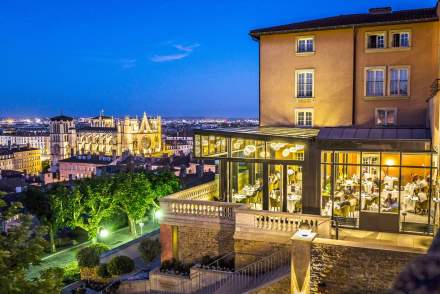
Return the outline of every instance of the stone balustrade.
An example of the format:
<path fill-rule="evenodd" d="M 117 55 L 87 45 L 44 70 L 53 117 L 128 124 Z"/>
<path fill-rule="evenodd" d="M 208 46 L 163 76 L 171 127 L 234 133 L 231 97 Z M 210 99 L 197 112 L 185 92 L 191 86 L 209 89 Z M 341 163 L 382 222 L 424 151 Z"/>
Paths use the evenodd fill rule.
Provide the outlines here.
<path fill-rule="evenodd" d="M 170 195 L 165 198 L 171 199 L 198 200 L 202 200 L 209 201 L 213 199 L 214 197 L 218 195 L 218 182 L 216 181 L 211 181 L 211 182 L 200 185 L 187 189 L 178 192 Z"/>
<path fill-rule="evenodd" d="M 235 223 L 235 210 L 238 208 L 243 206 L 243 204 L 229 203 L 225 202 L 181 199 L 169 197 L 165 197 L 160 200 L 160 205 L 164 216 L 163 223 L 178 225 L 191 225 L 202 226 L 211 224 L 214 225 L 228 225 L 233 226 Z"/>
<path fill-rule="evenodd" d="M 250 237 L 255 236 L 258 238 L 264 235 L 275 237 L 275 239 L 279 237 L 280 241 L 288 242 L 289 238 L 298 230 L 299 226 L 302 222 L 306 222 L 310 224 L 311 230 L 323 238 L 327 238 L 331 237 L 331 222 L 329 217 L 325 217 L 313 215 L 299 214 L 294 214 L 281 212 L 259 211 L 241 208 L 236 210 L 236 234 Z"/>

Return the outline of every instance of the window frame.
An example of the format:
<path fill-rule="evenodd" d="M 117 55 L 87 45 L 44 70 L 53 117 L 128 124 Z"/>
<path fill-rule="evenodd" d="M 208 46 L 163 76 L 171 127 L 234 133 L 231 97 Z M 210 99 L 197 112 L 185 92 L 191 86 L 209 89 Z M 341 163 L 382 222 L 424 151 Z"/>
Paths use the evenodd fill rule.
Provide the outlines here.
<path fill-rule="evenodd" d="M 386 66 L 375 66 L 371 67 L 365 67 L 364 70 L 364 97 L 369 98 L 375 97 L 379 97 L 383 98 L 386 97 L 387 93 L 387 77 L 388 79 L 387 73 Z M 372 70 L 381 70 L 383 73 L 383 95 L 367 95 L 368 93 L 368 72 Z"/>
<path fill-rule="evenodd" d="M 411 86 L 410 88 L 411 80 L 411 67 L 408 65 L 404 65 L 398 66 L 389 66 L 387 72 L 388 76 L 387 77 L 387 95 L 391 97 L 410 97 L 410 92 Z M 391 77 L 392 79 L 391 71 L 394 69 L 398 69 L 396 70 L 405 69 L 407 70 L 407 93 L 406 95 L 396 94 L 391 94 Z M 400 74 L 399 77 L 400 79 Z"/>
<path fill-rule="evenodd" d="M 312 108 L 295 108 L 295 126 L 297 127 L 301 127 L 312 128 L 314 125 L 314 109 Z M 304 125 L 300 125 L 298 122 L 299 114 L 302 113 L 304 114 Z M 306 117 L 306 113 L 311 113 L 311 125 L 306 125 L 307 118 Z"/>
<path fill-rule="evenodd" d="M 376 50 L 380 50 L 387 49 L 388 41 L 387 35 L 387 31 L 372 31 L 370 32 L 366 32 L 365 35 L 365 49 L 367 50 L 371 50 L 375 51 Z M 384 40 L 384 47 L 378 47 L 370 48 L 369 45 L 369 37 L 375 35 L 379 35 L 383 36 Z"/>
<path fill-rule="evenodd" d="M 317 51 L 316 50 L 315 36 L 297 36 L 295 40 L 295 53 L 298 55 L 306 55 L 313 54 Z M 302 40 L 306 40 L 304 41 L 311 40 L 312 40 L 312 51 L 299 51 L 299 42 Z"/>
<path fill-rule="evenodd" d="M 295 70 L 295 78 L 294 93 L 294 97 L 298 99 L 314 99 L 315 97 L 315 70 L 313 69 L 302 69 L 298 70 Z M 308 74 L 306 73 L 311 73 L 312 75 L 312 91 L 311 96 L 306 96 L 302 97 L 298 96 L 298 91 L 299 89 L 298 84 L 299 78 L 298 78 L 300 74 Z"/>
<path fill-rule="evenodd" d="M 389 45 L 388 43 L 389 48 L 398 49 L 408 49 L 412 47 L 412 33 L 410 29 L 400 29 L 398 30 L 390 30 L 389 33 Z M 394 34 L 400 34 L 402 33 L 407 33 L 408 35 L 408 45 L 407 47 L 403 47 L 401 46 L 397 47 L 393 46 L 393 39 Z"/>
<path fill-rule="evenodd" d="M 375 108 L 375 126 L 385 127 L 389 127 L 396 126 L 397 124 L 398 115 L 398 111 L 396 107 L 379 107 Z M 390 111 L 394 111 L 395 113 L 395 120 L 394 124 L 390 124 L 386 123 L 382 124 L 378 124 L 377 121 L 379 111 L 385 111 L 385 123 L 387 120 L 389 110 Z"/>

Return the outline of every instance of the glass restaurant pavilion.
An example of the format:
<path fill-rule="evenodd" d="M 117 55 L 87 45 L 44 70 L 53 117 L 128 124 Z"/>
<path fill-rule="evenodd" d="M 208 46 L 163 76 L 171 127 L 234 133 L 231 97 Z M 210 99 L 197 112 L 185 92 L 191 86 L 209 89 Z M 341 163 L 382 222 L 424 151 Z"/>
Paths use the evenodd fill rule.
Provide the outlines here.
<path fill-rule="evenodd" d="M 194 155 L 200 159 L 217 159 L 219 168 L 219 201 L 248 203 L 252 209 L 331 216 L 341 226 L 370 230 L 389 232 L 414 232 L 432 234 L 434 221 L 439 212 L 436 182 L 437 174 L 437 159 L 432 150 L 430 129 L 374 128 L 332 128 L 310 129 L 274 127 L 244 128 L 204 130 L 196 130 L 194 137 Z"/>

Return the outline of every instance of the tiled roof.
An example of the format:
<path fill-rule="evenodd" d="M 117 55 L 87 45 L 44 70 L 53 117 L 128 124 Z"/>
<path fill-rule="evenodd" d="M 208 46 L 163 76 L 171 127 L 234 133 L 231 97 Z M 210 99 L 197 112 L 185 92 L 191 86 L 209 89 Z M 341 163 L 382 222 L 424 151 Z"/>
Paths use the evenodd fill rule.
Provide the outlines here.
<path fill-rule="evenodd" d="M 387 13 L 368 13 L 358 14 L 342 15 L 299 22 L 283 25 L 252 30 L 250 35 L 258 39 L 261 35 L 287 33 L 307 31 L 318 30 L 323 30 L 357 26 L 365 26 L 400 23 L 420 22 L 439 20 L 435 8 L 424 8 L 422 9 L 417 9 L 396 11 Z"/>
<path fill-rule="evenodd" d="M 99 164 L 107 165 L 110 164 L 113 160 L 113 158 L 108 156 L 90 155 L 76 155 L 69 158 L 61 160 L 58 162 L 76 163 L 80 163 Z"/>
<path fill-rule="evenodd" d="M 113 133 L 117 132 L 117 128 L 115 127 L 102 127 L 84 126 L 80 126 L 76 127 L 76 129 L 77 132 L 87 132 L 106 133 Z"/>
<path fill-rule="evenodd" d="M 430 129 L 422 128 L 345 128 L 335 127 L 333 128 L 321 128 L 318 136 L 317 137 L 318 140 L 388 140 L 423 140 L 427 141 L 431 140 L 431 134 Z"/>

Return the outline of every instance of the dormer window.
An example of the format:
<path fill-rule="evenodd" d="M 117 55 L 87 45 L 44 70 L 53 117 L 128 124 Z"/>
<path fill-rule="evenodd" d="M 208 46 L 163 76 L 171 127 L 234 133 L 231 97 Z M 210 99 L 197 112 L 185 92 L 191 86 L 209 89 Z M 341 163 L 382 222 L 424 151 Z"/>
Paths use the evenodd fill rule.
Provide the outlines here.
<path fill-rule="evenodd" d="M 307 53 L 314 52 L 314 38 L 312 37 L 301 37 L 297 39 L 297 53 Z"/>
<path fill-rule="evenodd" d="M 385 33 L 383 32 L 379 33 L 368 33 L 367 36 L 367 48 L 370 49 L 380 49 L 385 48 Z"/>
<path fill-rule="evenodd" d="M 407 31 L 403 31 L 399 32 L 391 32 L 391 47 L 396 48 L 406 48 L 410 47 L 410 33 Z"/>

